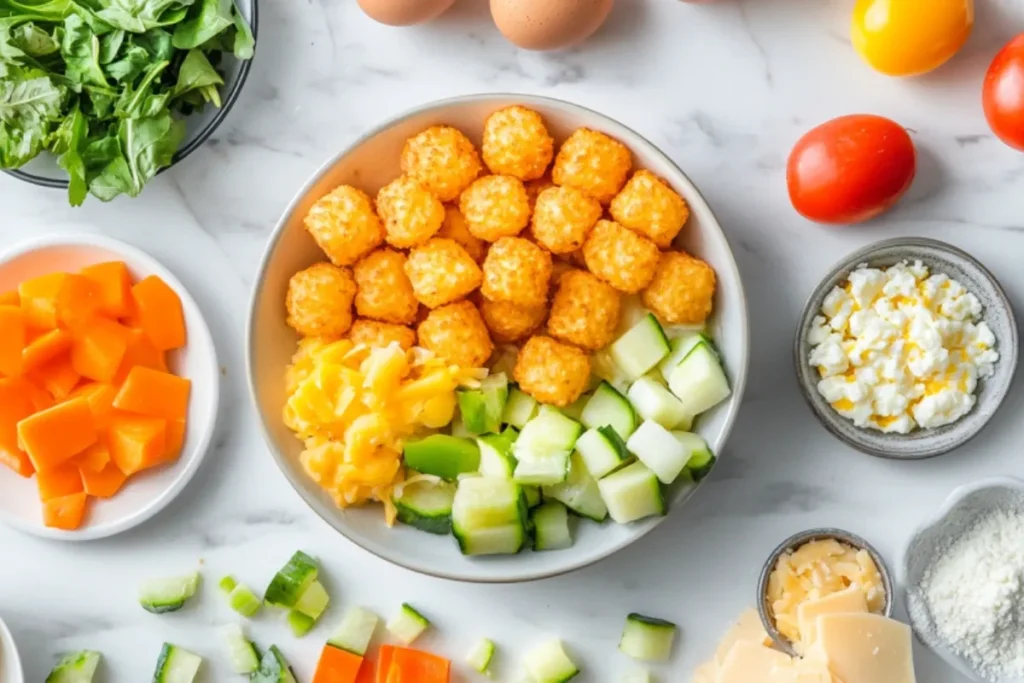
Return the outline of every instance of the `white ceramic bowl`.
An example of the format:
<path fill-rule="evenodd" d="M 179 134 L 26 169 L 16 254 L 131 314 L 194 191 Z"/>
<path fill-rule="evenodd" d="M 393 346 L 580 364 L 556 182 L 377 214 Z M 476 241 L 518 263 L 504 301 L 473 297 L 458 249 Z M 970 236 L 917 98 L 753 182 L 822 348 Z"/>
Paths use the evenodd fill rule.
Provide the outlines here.
<path fill-rule="evenodd" d="M 218 406 L 220 373 L 212 337 L 198 306 L 177 278 L 150 256 L 132 246 L 106 237 L 85 235 L 47 236 L 22 243 L 0 254 L 0 291 L 9 291 L 26 278 L 59 270 L 73 271 L 98 262 L 120 260 L 126 262 L 134 282 L 149 275 L 157 275 L 176 291 L 182 301 L 188 337 L 187 347 L 170 353 L 167 360 L 171 370 L 192 382 L 185 440 L 180 458 L 174 464 L 135 475 L 117 495 L 108 500 L 93 499 L 84 527 L 74 531 L 57 530 L 43 526 L 35 481 L 22 478 L 7 468 L 0 466 L 0 520 L 33 535 L 68 541 L 90 540 L 111 536 L 141 524 L 159 512 L 181 492 L 194 475 L 207 451 L 213 434 Z"/>
<path fill-rule="evenodd" d="M 18 653 L 12 635 L 4 622 L 0 618 L 0 683 L 24 683 L 24 674 Z"/>
<path fill-rule="evenodd" d="M 629 545 L 655 527 L 662 518 L 653 518 L 629 525 L 580 523 L 573 547 L 560 551 L 481 558 L 462 557 L 452 539 L 425 534 L 409 527 L 386 528 L 379 505 L 340 510 L 302 470 L 297 458 L 303 446 L 280 419 L 285 399 L 284 376 L 298 337 L 285 323 L 285 296 L 290 276 L 325 257 L 303 227 L 302 219 L 315 201 L 341 183 L 355 184 L 371 194 L 400 174 L 399 159 L 404 140 L 432 125 L 444 123 L 459 128 L 479 145 L 486 116 L 505 105 L 521 104 L 541 112 L 558 143 L 581 126 L 603 131 L 621 140 L 632 150 L 636 167 L 647 168 L 668 181 L 689 203 L 692 215 L 678 243 L 714 266 L 719 282 L 714 315 L 709 323 L 734 389 L 730 399 L 700 418 L 699 431 L 716 453 L 720 454 L 735 419 L 744 390 L 748 363 L 748 325 L 746 304 L 740 276 L 724 233 L 700 193 L 672 161 L 636 132 L 596 112 L 554 99 L 515 95 L 476 95 L 433 103 L 382 124 L 326 163 L 298 193 L 275 228 L 257 273 L 250 314 L 247 351 L 250 386 L 272 454 L 291 484 L 318 514 L 340 532 L 365 549 L 396 564 L 431 575 L 465 581 L 504 582 L 528 580 L 561 574 L 590 564 Z M 675 487 L 668 492 L 670 510 L 675 513 L 694 488 Z"/>

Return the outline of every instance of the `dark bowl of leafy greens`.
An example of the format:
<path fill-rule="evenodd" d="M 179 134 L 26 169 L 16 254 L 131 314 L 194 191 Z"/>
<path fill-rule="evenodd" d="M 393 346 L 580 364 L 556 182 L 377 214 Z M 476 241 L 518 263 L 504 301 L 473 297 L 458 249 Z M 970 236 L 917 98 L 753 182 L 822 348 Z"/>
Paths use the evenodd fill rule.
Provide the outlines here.
<path fill-rule="evenodd" d="M 13 176 L 38 185 L 67 189 L 70 204 L 77 206 L 90 194 L 106 202 L 120 195 L 137 196 L 149 180 L 202 145 L 226 117 L 241 91 L 251 66 L 258 21 L 257 0 L 0 0 L 0 167 Z"/>

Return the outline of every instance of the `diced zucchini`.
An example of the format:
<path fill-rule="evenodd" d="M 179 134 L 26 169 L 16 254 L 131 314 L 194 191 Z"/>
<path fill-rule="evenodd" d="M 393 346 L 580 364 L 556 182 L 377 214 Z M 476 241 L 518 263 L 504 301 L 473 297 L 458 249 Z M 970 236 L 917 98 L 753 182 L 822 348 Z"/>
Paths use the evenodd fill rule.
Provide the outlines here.
<path fill-rule="evenodd" d="M 309 633 L 315 625 L 316 620 L 308 615 L 293 609 L 288 612 L 287 618 L 287 622 L 294 636 L 300 638 Z"/>
<path fill-rule="evenodd" d="M 574 453 L 570 459 L 569 473 L 566 481 L 556 485 L 543 487 L 544 497 L 559 501 L 578 515 L 600 522 L 608 516 L 608 511 L 596 481 L 588 472 L 580 453 Z"/>
<path fill-rule="evenodd" d="M 496 650 L 495 644 L 490 640 L 486 638 L 481 638 L 473 647 L 468 654 L 466 658 L 467 663 L 477 672 L 485 674 L 487 673 Z"/>
<path fill-rule="evenodd" d="M 527 535 L 525 524 L 521 523 L 510 523 L 504 525 L 474 529 L 461 528 L 453 524 L 453 534 L 458 542 L 461 552 L 465 555 L 475 556 L 480 555 L 515 554 L 521 551 L 526 545 Z"/>
<path fill-rule="evenodd" d="M 641 462 L 635 462 L 601 479 L 597 483 L 602 498 L 606 504 L 611 518 L 618 523 L 627 523 L 650 516 L 665 514 L 665 502 L 657 476 Z"/>
<path fill-rule="evenodd" d="M 203 658 L 183 648 L 164 642 L 157 662 L 153 678 L 153 683 L 193 683 L 203 662 Z"/>
<path fill-rule="evenodd" d="M 334 636 L 327 641 L 330 645 L 360 656 L 364 656 L 369 646 L 380 618 L 375 614 L 365 609 L 358 607 L 352 607 L 345 614 Z"/>
<path fill-rule="evenodd" d="M 576 401 L 569 405 L 559 409 L 562 414 L 571 419 L 576 421 L 580 421 L 584 409 L 593 394 L 583 393 Z"/>
<path fill-rule="evenodd" d="M 603 426 L 589 429 L 577 441 L 576 448 L 588 472 L 595 478 L 600 478 L 620 467 L 629 458 L 625 442 L 611 426 Z"/>
<path fill-rule="evenodd" d="M 513 477 L 516 482 L 526 485 L 550 485 L 564 481 L 568 472 L 570 451 L 565 452 L 551 453 L 536 457 L 522 457 L 518 459 Z"/>
<path fill-rule="evenodd" d="M 528 421 L 534 417 L 539 407 L 537 401 L 527 394 L 517 388 L 512 388 L 505 406 L 502 421 L 518 429 L 522 429 Z"/>
<path fill-rule="evenodd" d="M 686 333 L 671 341 L 671 349 L 669 355 L 658 364 L 657 370 L 666 383 L 670 381 L 671 376 L 677 366 L 696 345 L 702 341 L 711 344 L 711 339 L 701 332 Z"/>
<path fill-rule="evenodd" d="M 541 504 L 542 500 L 541 489 L 537 486 L 531 486 L 527 485 L 521 487 L 525 498 L 527 507 L 531 509 Z"/>
<path fill-rule="evenodd" d="M 406 646 L 410 645 L 431 625 L 430 621 L 419 612 L 407 603 L 403 603 L 398 614 L 387 623 L 386 627 L 388 631 Z"/>
<path fill-rule="evenodd" d="M 627 449 L 656 474 L 659 480 L 665 484 L 672 484 L 686 467 L 691 454 L 674 435 L 658 423 L 647 419 L 628 440 Z"/>
<path fill-rule="evenodd" d="M 457 395 L 460 412 L 463 422 L 468 431 L 474 434 L 482 434 L 490 432 L 496 432 L 500 430 L 503 415 L 509 393 L 507 377 L 504 373 L 498 373 L 485 378 L 478 389 L 457 390 Z"/>
<path fill-rule="evenodd" d="M 649 313 L 612 344 L 609 349 L 612 359 L 630 381 L 634 381 L 649 371 L 670 353 L 670 344 L 661 326 L 653 314 Z"/>
<path fill-rule="evenodd" d="M 536 647 L 527 654 L 524 659 L 524 666 L 535 683 L 564 683 L 570 680 L 580 673 L 579 669 L 566 653 L 560 640 L 553 640 Z"/>
<path fill-rule="evenodd" d="M 513 479 L 522 484 L 541 485 L 557 484 L 566 478 L 568 467 L 568 458 L 582 430 L 581 424 L 563 415 L 556 410 L 544 406 L 535 418 L 524 427 L 513 447 L 513 454 L 517 461 Z"/>
<path fill-rule="evenodd" d="M 223 627 L 222 632 L 223 640 L 227 650 L 228 659 L 235 673 L 248 676 L 254 673 L 259 669 L 260 655 L 254 644 L 246 638 L 241 625 L 233 623 Z"/>
<path fill-rule="evenodd" d="M 530 517 L 534 533 L 534 549 L 539 550 L 554 550 L 567 548 L 572 546 L 573 541 L 569 526 L 567 508 L 561 503 L 551 499 L 531 511 Z"/>
<path fill-rule="evenodd" d="M 458 475 L 479 470 L 480 458 L 479 450 L 475 442 L 469 439 L 441 434 L 435 434 L 422 439 L 406 442 L 403 449 L 403 457 L 406 465 L 416 471 L 440 477 L 451 481 L 457 479 Z"/>
<path fill-rule="evenodd" d="M 673 431 L 673 436 L 689 451 L 689 458 L 687 462 L 687 468 L 695 481 L 700 481 L 712 468 L 715 458 L 704 439 L 697 434 L 689 432 Z"/>
<path fill-rule="evenodd" d="M 404 485 L 400 496 L 394 500 L 397 512 L 397 517 L 400 522 L 430 533 L 445 535 L 451 532 L 451 514 L 456 485 L 450 482 L 421 480 Z"/>
<path fill-rule="evenodd" d="M 139 588 L 139 603 L 145 610 L 155 614 L 159 614 L 176 611 L 182 608 L 187 600 L 194 596 L 197 590 L 199 582 L 199 572 L 192 572 L 183 576 L 148 580 L 142 583 Z"/>
<path fill-rule="evenodd" d="M 293 609 L 296 611 L 309 617 L 315 621 L 319 619 L 328 606 L 330 599 L 326 589 L 318 580 L 314 580 L 302 594 Z"/>
<path fill-rule="evenodd" d="M 248 618 L 253 616 L 259 611 L 262 606 L 262 600 L 245 584 L 238 583 L 232 590 L 228 596 L 228 602 L 232 610 L 243 616 Z"/>
<path fill-rule="evenodd" d="M 218 584 L 219 589 L 227 595 L 231 593 L 237 585 L 236 579 L 232 575 L 227 575 L 222 577 Z"/>
<path fill-rule="evenodd" d="M 665 387 L 657 381 L 645 375 L 634 382 L 627 393 L 628 398 L 641 418 L 655 422 L 668 429 L 672 429 L 682 424 L 687 428 L 692 424 L 692 417 L 686 414 L 680 401 Z"/>
<path fill-rule="evenodd" d="M 708 343 L 701 341 L 692 348 L 672 373 L 669 382 L 669 389 L 679 398 L 687 415 L 699 415 L 727 398 L 731 392 L 727 378 L 722 368 L 718 355 Z"/>
<path fill-rule="evenodd" d="M 46 678 L 45 683 L 91 683 L 101 660 L 101 653 L 95 651 L 84 650 L 69 653 L 63 656 Z"/>
<path fill-rule="evenodd" d="M 502 478 L 511 479 L 515 470 L 516 460 L 512 452 L 513 446 L 518 436 L 518 432 L 513 428 L 509 427 L 499 434 L 487 434 L 476 439 L 480 454 L 480 464 L 479 471 L 482 475 Z"/>
<path fill-rule="evenodd" d="M 265 592 L 264 599 L 267 604 L 287 609 L 293 609 L 307 589 L 313 582 L 317 580 L 319 571 L 317 561 L 312 557 L 301 551 L 297 551 L 290 559 L 283 569 L 276 573 Z"/>
<path fill-rule="evenodd" d="M 591 363 L 592 375 L 602 381 L 606 382 L 618 390 L 624 392 L 630 383 L 630 379 L 621 368 L 620 369 L 613 359 L 610 348 L 606 348 L 593 353 L 591 357 Z"/>
<path fill-rule="evenodd" d="M 581 421 L 586 428 L 593 429 L 604 426 L 610 426 L 624 440 L 630 436 L 637 426 L 637 420 L 635 412 L 629 401 L 609 383 L 602 382 L 589 400 L 581 415 Z"/>
<path fill-rule="evenodd" d="M 297 680 L 290 666 L 276 645 L 272 645 L 263 655 L 260 662 L 260 667 L 251 679 L 252 683 L 297 683 Z"/>
<path fill-rule="evenodd" d="M 490 477 L 470 477 L 459 481 L 452 508 L 453 527 L 465 529 L 479 529 L 500 526 L 511 523 L 523 524 L 526 518 L 526 509 L 525 500 L 520 486 L 509 480 Z"/>
<path fill-rule="evenodd" d="M 619 645 L 620 651 L 634 659 L 641 661 L 654 662 L 664 662 L 670 658 L 677 628 L 674 623 L 660 619 L 646 616 L 631 612 L 627 617 Z"/>

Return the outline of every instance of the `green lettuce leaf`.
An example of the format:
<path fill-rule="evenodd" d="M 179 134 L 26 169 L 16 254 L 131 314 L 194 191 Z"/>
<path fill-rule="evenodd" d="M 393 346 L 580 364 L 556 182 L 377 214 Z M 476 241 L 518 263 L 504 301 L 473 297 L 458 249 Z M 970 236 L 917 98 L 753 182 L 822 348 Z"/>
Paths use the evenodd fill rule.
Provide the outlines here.
<path fill-rule="evenodd" d="M 188 11 L 187 6 L 179 0 L 108 0 L 107 5 L 96 13 L 98 17 L 115 28 L 134 33 L 143 33 L 154 28 L 177 24 L 184 19 Z"/>
<path fill-rule="evenodd" d="M 0 82 L 0 168 L 17 168 L 36 156 L 45 146 L 60 116 L 66 96 L 66 89 L 55 84 L 51 78 L 41 72 L 8 68 Z"/>
<path fill-rule="evenodd" d="M 200 46 L 234 25 L 234 19 L 232 15 L 233 5 L 233 0 L 200 0 L 190 10 L 186 19 L 176 26 L 173 35 L 173 45 L 179 49 L 190 50 Z"/>
<path fill-rule="evenodd" d="M 84 85 L 91 85 L 105 88 L 109 85 L 100 63 L 101 53 L 99 38 L 79 15 L 73 14 L 65 18 L 64 27 L 65 32 L 61 50 L 66 65 L 65 76 L 74 83 Z"/>
<path fill-rule="evenodd" d="M 122 120 L 117 129 L 118 152 L 90 182 L 90 191 L 103 201 L 109 201 L 120 194 L 125 194 L 133 197 L 139 194 L 147 182 L 153 178 L 160 169 L 170 165 L 174 155 L 185 135 L 185 123 L 172 118 L 166 109 L 163 114 L 155 117 Z M 111 151 L 105 147 L 104 151 Z"/>

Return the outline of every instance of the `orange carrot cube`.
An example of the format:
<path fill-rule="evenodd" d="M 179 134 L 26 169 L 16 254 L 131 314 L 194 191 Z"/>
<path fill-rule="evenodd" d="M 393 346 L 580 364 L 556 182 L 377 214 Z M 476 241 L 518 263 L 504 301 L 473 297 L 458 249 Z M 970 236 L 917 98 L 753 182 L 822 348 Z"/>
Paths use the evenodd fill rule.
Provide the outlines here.
<path fill-rule="evenodd" d="M 115 463 L 111 462 L 102 470 L 98 472 L 92 472 L 82 469 L 81 476 L 85 491 L 88 495 L 103 498 L 109 498 L 116 494 L 123 486 L 127 479 L 126 475 L 119 469 Z"/>
<path fill-rule="evenodd" d="M 184 420 L 187 416 L 191 381 L 169 373 L 137 366 L 130 371 L 114 401 L 114 407 L 123 411 L 172 420 Z"/>
<path fill-rule="evenodd" d="M 113 318 L 117 318 L 127 315 L 131 312 L 131 286 L 130 275 L 124 262 L 117 261 L 96 264 L 82 269 L 80 274 L 94 282 L 100 290 L 100 305 L 99 310 L 102 314 Z"/>
<path fill-rule="evenodd" d="M 28 456 L 18 445 L 17 423 L 36 411 L 29 394 L 29 383 L 20 378 L 0 379 L 0 462 L 9 467 L 18 474 L 29 478 L 35 471 Z"/>
<path fill-rule="evenodd" d="M 172 289 L 159 277 L 151 275 L 138 283 L 132 288 L 132 293 L 137 315 L 142 329 L 156 348 L 162 351 L 183 347 L 186 342 L 186 333 L 182 303 L 176 292 Z"/>
<path fill-rule="evenodd" d="M 450 660 L 424 651 L 400 647 L 395 649 L 391 662 L 391 673 L 389 677 L 389 683 L 397 669 L 398 677 L 394 679 L 394 683 L 448 683 L 450 676 Z"/>
<path fill-rule="evenodd" d="M 75 530 L 81 526 L 84 518 L 88 496 L 83 492 L 49 500 L 43 503 L 43 518 L 45 526 L 65 530 Z"/>
<path fill-rule="evenodd" d="M 88 403 L 97 431 L 106 430 L 114 413 L 113 401 L 117 394 L 118 389 L 111 384 L 97 382 L 81 386 L 72 391 L 68 398 L 84 398 Z"/>
<path fill-rule="evenodd" d="M 186 431 L 186 422 L 183 420 L 168 420 L 167 425 L 166 450 L 163 462 L 168 463 L 174 462 L 180 457 L 184 443 Z"/>
<path fill-rule="evenodd" d="M 363 663 L 363 657 L 354 654 L 328 644 L 324 646 L 319 659 L 312 683 L 356 683 L 360 669 Z"/>
<path fill-rule="evenodd" d="M 129 415 L 116 415 L 112 421 L 108 433 L 108 440 L 112 460 L 125 475 L 130 476 L 145 469 L 159 465 L 163 462 L 167 449 L 167 421 L 159 418 Z"/>
<path fill-rule="evenodd" d="M 82 326 L 80 333 L 76 333 L 71 352 L 72 365 L 76 372 L 85 377 L 102 382 L 109 382 L 113 380 L 121 364 L 127 348 L 130 333 L 129 329 L 109 319 L 97 317 Z"/>
<path fill-rule="evenodd" d="M 39 386 L 33 381 L 24 377 L 24 390 L 33 406 L 33 412 L 41 411 L 51 407 L 56 403 L 53 396 L 47 391 Z"/>
<path fill-rule="evenodd" d="M 121 365 L 114 379 L 114 384 L 121 385 L 133 367 L 140 366 L 166 372 L 168 371 L 164 352 L 157 350 L 143 330 L 129 328 L 127 347 Z"/>
<path fill-rule="evenodd" d="M 23 364 L 22 351 L 26 342 L 26 325 L 23 313 L 19 307 L 10 305 L 0 305 L 0 375 L 11 377 L 20 375 L 23 371 Z"/>
<path fill-rule="evenodd" d="M 69 463 L 45 472 L 38 472 L 36 477 L 40 500 L 45 501 L 85 491 L 81 475 L 78 468 L 73 463 Z"/>
<path fill-rule="evenodd" d="M 74 332 L 87 326 L 98 314 L 102 304 L 100 287 L 90 279 L 78 274 L 66 274 L 57 295 L 56 308 L 58 322 Z"/>
<path fill-rule="evenodd" d="M 81 375 L 74 369 L 70 356 L 60 356 L 28 373 L 29 379 L 50 393 L 54 399 L 61 400 L 67 397 L 81 379 Z"/>
<path fill-rule="evenodd" d="M 70 349 L 73 339 L 71 333 L 64 329 L 58 329 L 50 330 L 36 336 L 27 343 L 22 352 L 23 371 L 29 372 L 49 362 Z"/>
<path fill-rule="evenodd" d="M 55 469 L 96 442 L 97 436 L 88 402 L 81 398 L 75 398 L 29 416 L 17 422 L 17 432 L 19 440 L 38 473 Z"/>
<path fill-rule="evenodd" d="M 25 314 L 27 323 L 32 327 L 44 330 L 52 329 L 58 327 L 57 304 L 57 298 L 67 273 L 52 273 L 24 281 L 19 284 L 18 290 L 21 308 Z"/>
<path fill-rule="evenodd" d="M 107 440 L 104 435 L 98 439 L 96 443 L 86 449 L 81 453 L 71 460 L 80 470 L 84 477 L 86 473 L 97 473 L 103 471 L 112 461 Z"/>

